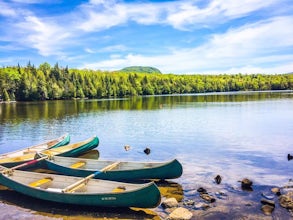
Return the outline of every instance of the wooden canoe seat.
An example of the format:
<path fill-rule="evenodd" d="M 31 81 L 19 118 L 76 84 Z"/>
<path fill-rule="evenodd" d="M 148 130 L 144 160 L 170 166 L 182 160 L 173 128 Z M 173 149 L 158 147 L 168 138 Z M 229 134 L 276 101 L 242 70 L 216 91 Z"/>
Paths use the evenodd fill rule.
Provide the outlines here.
<path fill-rule="evenodd" d="M 81 168 L 83 168 L 86 164 L 86 162 L 84 161 L 79 161 L 75 163 L 70 166 L 70 168 L 76 169 Z"/>
<path fill-rule="evenodd" d="M 30 183 L 29 186 L 34 187 L 36 187 L 47 188 L 53 180 L 54 179 L 50 177 L 46 177 L 46 178 L 41 179 Z"/>
<path fill-rule="evenodd" d="M 119 186 L 115 188 L 111 191 L 115 193 L 123 192 L 127 189 L 126 188 L 125 186 Z"/>

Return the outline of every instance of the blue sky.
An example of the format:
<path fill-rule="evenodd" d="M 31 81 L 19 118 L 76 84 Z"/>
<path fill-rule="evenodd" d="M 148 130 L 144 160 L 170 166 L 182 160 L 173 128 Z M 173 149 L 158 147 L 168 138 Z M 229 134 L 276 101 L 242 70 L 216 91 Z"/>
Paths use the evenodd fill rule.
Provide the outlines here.
<path fill-rule="evenodd" d="M 20 65 L 25 66 L 29 61 L 36 66 L 46 61 L 52 65 L 58 62 L 60 66 L 67 66 L 71 68 L 83 68 L 105 70 L 117 70 L 129 66 L 152 66 L 158 68 L 164 73 L 187 74 L 256 73 L 284 73 L 293 72 L 293 7 L 292 0 L 163 0 L 96 0 L 88 1 L 66 0 L 0 0 L 0 66 Z"/>

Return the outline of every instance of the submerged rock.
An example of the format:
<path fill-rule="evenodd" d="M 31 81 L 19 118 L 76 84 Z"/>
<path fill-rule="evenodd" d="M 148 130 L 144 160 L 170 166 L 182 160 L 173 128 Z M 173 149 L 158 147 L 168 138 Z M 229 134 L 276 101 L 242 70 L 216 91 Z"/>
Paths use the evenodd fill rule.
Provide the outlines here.
<path fill-rule="evenodd" d="M 217 184 L 220 184 L 222 180 L 222 177 L 219 175 L 217 175 L 214 179 Z"/>
<path fill-rule="evenodd" d="M 131 147 L 130 145 L 125 145 L 124 147 L 125 151 L 129 151 Z"/>
<path fill-rule="evenodd" d="M 197 192 L 202 193 L 207 193 L 207 190 L 201 187 L 197 189 Z"/>
<path fill-rule="evenodd" d="M 174 220 L 188 220 L 192 218 L 193 216 L 193 214 L 187 209 L 180 207 L 176 209 L 172 212 L 170 214 L 167 219 Z"/>
<path fill-rule="evenodd" d="M 253 182 L 247 178 L 243 178 L 245 179 L 242 179 L 241 184 L 241 186 L 243 190 L 247 190 L 252 191 L 252 188 Z"/>
<path fill-rule="evenodd" d="M 210 203 L 212 203 L 216 201 L 216 199 L 212 196 L 206 193 L 202 193 L 201 195 L 200 193 L 200 197 L 206 201 Z"/>
<path fill-rule="evenodd" d="M 271 215 L 274 210 L 274 207 L 269 205 L 263 205 L 261 208 L 262 212 L 266 215 Z"/>
<path fill-rule="evenodd" d="M 291 209 L 293 209 L 293 200 L 292 196 L 291 196 L 287 194 L 286 195 L 282 195 L 279 197 L 279 201 L 280 205 L 284 208 Z"/>
<path fill-rule="evenodd" d="M 148 147 L 144 149 L 144 153 L 148 155 L 148 153 L 149 155 L 151 151 Z"/>

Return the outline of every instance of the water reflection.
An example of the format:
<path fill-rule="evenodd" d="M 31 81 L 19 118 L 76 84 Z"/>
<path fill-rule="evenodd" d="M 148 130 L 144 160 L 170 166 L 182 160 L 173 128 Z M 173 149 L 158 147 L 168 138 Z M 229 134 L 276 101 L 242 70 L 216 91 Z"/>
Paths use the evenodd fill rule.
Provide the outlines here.
<path fill-rule="evenodd" d="M 202 103 L 241 102 L 260 100 L 284 98 L 292 98 L 292 93 L 286 92 L 247 92 L 243 93 L 240 92 L 236 93 L 210 93 L 204 94 L 160 96 L 136 97 L 125 99 L 95 100 L 67 100 L 36 102 L 22 102 L 6 104 L 0 104 L 0 124 L 11 123 L 16 124 L 21 123 L 29 119 L 32 122 L 42 120 L 48 120 L 53 119 L 57 120 L 66 119 L 66 117 L 78 117 L 80 113 L 87 114 L 98 111 L 108 111 L 131 110 L 152 110 L 164 108 L 164 107 L 171 108 L 178 105 L 188 105 L 188 103 L 194 105 Z"/>
<path fill-rule="evenodd" d="M 179 202 L 183 201 L 184 195 L 183 188 L 181 187 L 183 186 L 178 183 L 171 181 L 161 181 L 156 183 L 159 189 L 162 196 L 168 198 L 174 198 Z"/>

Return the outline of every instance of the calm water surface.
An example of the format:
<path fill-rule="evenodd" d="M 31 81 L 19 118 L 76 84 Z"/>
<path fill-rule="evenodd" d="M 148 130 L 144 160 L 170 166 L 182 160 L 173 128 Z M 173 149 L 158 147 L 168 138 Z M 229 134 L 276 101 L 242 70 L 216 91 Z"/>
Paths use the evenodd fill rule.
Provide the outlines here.
<path fill-rule="evenodd" d="M 293 154 L 293 92 L 289 91 L 282 92 L 264 92 L 230 93 L 172 96 L 157 96 L 107 100 L 78 100 L 0 104 L 0 154 L 57 137 L 66 132 L 70 133 L 72 142 L 83 140 L 96 134 L 100 140 L 98 150 L 101 159 L 145 161 L 168 160 L 175 157 L 183 164 L 184 172 L 181 178 L 172 181 L 168 187 L 176 185 L 182 190 L 182 200 L 194 199 L 197 188 L 204 185 L 208 187 L 213 185 L 213 179 L 218 173 L 222 176 L 225 189 L 237 187 L 237 181 L 244 177 L 252 179 L 255 185 L 264 186 L 274 186 L 283 184 L 293 177 L 293 161 L 287 161 L 286 157 L 288 153 Z M 15 205 L 16 212 L 26 215 L 28 211 L 16 210 L 21 208 L 36 211 L 49 218 L 66 216 L 71 212 L 69 207 L 69 212 L 56 208 L 60 211 L 38 207 L 27 206 L 13 198 L 19 194 L 4 189 L 0 195 L 0 207 L 7 208 L 7 204 Z M 104 217 L 129 218 L 129 214 L 135 218 L 145 218 L 145 216 L 136 217 L 137 212 L 116 210 L 109 216 L 109 210 L 101 210 L 95 211 L 83 209 L 78 215 L 84 218 Z M 147 156 L 142 151 L 148 146 L 152 152 Z M 126 143 L 132 147 L 130 151 L 123 150 Z M 161 214 L 162 210 L 158 208 L 151 210 Z M 29 197 L 23 197 L 23 201 L 28 201 Z"/>

